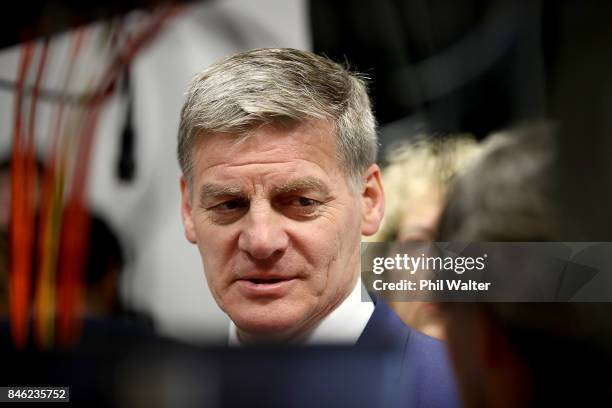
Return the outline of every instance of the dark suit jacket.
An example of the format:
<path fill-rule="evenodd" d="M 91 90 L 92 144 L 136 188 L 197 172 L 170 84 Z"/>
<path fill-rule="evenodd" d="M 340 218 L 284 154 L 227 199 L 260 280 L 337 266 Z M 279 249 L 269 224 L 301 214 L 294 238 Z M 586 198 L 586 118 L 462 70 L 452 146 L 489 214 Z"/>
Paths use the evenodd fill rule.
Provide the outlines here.
<path fill-rule="evenodd" d="M 386 399 L 382 406 L 424 407 L 457 407 L 461 405 L 457 387 L 454 378 L 445 343 L 421 333 L 404 324 L 382 299 L 375 299 L 375 309 L 356 345 L 358 347 L 381 347 L 392 350 L 397 355 L 387 363 L 386 374 Z"/>

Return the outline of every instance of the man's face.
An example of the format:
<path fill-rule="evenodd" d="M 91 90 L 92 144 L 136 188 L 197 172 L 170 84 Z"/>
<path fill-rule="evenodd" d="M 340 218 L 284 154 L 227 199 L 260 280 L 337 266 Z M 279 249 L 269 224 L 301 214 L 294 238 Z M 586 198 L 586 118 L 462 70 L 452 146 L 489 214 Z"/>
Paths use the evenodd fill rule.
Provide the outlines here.
<path fill-rule="evenodd" d="M 257 339 L 284 340 L 297 337 L 309 329 L 338 305 L 354 287 L 359 269 L 359 246 L 361 233 L 374 233 L 382 215 L 382 190 L 375 196 L 366 186 L 380 185 L 380 172 L 374 164 L 366 174 L 367 182 L 364 191 L 353 191 L 336 158 L 335 143 L 331 125 L 323 120 L 289 127 L 265 126 L 255 130 L 250 138 L 237 143 L 235 135 L 218 134 L 208 137 L 194 148 L 194 166 L 191 193 L 182 181 L 183 204 L 182 215 L 188 240 L 198 245 L 202 258 L 208 284 L 216 301 L 237 325 L 242 340 Z"/>

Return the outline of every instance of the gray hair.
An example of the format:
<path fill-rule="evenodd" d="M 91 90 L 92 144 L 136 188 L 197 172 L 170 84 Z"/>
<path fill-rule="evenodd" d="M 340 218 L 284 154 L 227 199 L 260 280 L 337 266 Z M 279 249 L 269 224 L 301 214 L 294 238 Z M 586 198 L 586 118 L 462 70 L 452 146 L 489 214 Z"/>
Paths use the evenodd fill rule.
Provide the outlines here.
<path fill-rule="evenodd" d="M 364 77 L 328 59 L 309 52 L 286 48 L 276 49 L 257 49 L 230 56 L 211 66 L 195 76 L 188 91 L 182 110 L 178 135 L 178 160 L 187 184 L 191 186 L 193 162 L 192 152 L 197 139 L 213 133 L 234 133 L 247 138 L 250 131 L 262 125 L 286 122 L 305 122 L 311 120 L 331 120 L 336 138 L 336 155 L 353 187 L 361 185 L 363 172 L 376 160 L 378 146 L 375 123 Z"/>

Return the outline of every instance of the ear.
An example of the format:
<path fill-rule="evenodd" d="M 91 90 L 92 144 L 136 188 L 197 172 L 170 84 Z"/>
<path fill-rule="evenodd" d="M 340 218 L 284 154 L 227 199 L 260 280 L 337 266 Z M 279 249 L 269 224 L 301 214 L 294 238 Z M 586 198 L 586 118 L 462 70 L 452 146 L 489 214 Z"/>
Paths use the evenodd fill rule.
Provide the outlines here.
<path fill-rule="evenodd" d="M 373 235 L 378 229 L 384 214 L 384 193 L 381 178 L 381 172 L 378 165 L 372 164 L 367 170 L 364 175 L 364 185 L 361 192 L 362 206 L 362 215 L 361 234 L 367 236 Z"/>
<path fill-rule="evenodd" d="M 185 232 L 185 236 L 188 241 L 193 244 L 197 243 L 195 231 L 194 222 L 192 216 L 191 194 L 190 189 L 183 177 L 180 178 L 181 202 L 181 215 Z"/>

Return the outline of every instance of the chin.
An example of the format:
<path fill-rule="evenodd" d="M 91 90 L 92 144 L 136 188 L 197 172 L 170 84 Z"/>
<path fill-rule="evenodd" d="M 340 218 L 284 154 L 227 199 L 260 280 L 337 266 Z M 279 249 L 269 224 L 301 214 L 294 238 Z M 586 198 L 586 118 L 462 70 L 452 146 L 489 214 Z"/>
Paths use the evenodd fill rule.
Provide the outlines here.
<path fill-rule="evenodd" d="M 244 309 L 228 310 L 228 314 L 231 319 L 238 328 L 249 335 L 257 338 L 281 341 L 293 337 L 296 333 L 300 331 L 301 325 L 306 319 L 306 313 L 302 310 L 297 310 L 288 306 L 279 305 L 251 306 Z"/>

